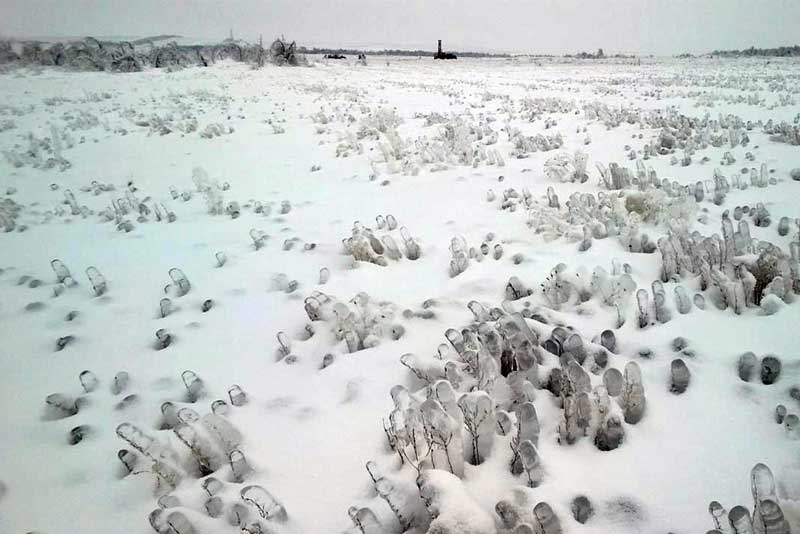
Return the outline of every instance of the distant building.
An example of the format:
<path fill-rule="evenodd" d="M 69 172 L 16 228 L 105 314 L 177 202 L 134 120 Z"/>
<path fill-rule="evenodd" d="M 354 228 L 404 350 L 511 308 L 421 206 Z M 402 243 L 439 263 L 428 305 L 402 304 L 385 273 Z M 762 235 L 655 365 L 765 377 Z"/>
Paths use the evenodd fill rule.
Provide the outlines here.
<path fill-rule="evenodd" d="M 434 55 L 434 59 L 457 59 L 456 55 L 452 53 L 446 53 L 442 51 L 442 40 L 438 40 L 438 52 Z"/>

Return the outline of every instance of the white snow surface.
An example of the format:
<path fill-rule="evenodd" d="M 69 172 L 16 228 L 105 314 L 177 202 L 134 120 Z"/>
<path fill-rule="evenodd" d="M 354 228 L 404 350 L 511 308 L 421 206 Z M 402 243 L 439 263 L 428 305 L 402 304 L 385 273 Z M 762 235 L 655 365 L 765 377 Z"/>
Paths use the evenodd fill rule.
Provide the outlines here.
<path fill-rule="evenodd" d="M 499 307 L 510 275 L 537 289 L 555 264 L 611 270 L 611 258 L 630 264 L 637 286 L 647 288 L 660 274 L 660 254 L 630 254 L 614 239 L 595 240 L 586 253 L 564 237 L 547 242 L 527 225 L 524 209 L 508 213 L 486 199 L 487 190 L 528 189 L 539 203 L 552 185 L 564 203 L 572 191 L 600 192 L 597 163 L 633 166 L 623 145 L 639 150 L 660 131 L 626 123 L 611 128 L 584 115 L 583 103 L 599 101 L 612 108 L 671 109 L 692 117 L 733 113 L 746 121 L 793 121 L 800 110 L 800 62 L 779 60 L 659 60 L 641 64 L 541 64 L 524 61 L 369 59 L 369 64 L 317 61 L 307 68 L 261 68 L 226 62 L 206 68 L 121 74 L 11 69 L 0 75 L 0 119 L 14 124 L 0 133 L 1 151 L 26 152 L 29 136 L 50 138 L 52 125 L 72 139 L 62 140 L 61 155 L 72 165 L 62 171 L 0 161 L 0 196 L 22 205 L 15 230 L 0 237 L 0 532 L 69 534 L 152 533 L 147 516 L 158 505 L 150 475 L 123 475 L 116 451 L 129 447 L 114 433 L 118 424 L 129 421 L 186 456 L 172 432 L 160 428 L 162 402 L 186 402 L 181 372 L 192 369 L 202 379 L 209 395 L 189 405 L 202 416 L 237 383 L 250 399 L 224 416 L 243 434 L 241 449 L 254 470 L 245 483 L 262 485 L 284 505 L 290 519 L 270 526 L 277 533 L 338 533 L 353 528 L 347 508 L 370 506 L 391 534 L 401 532 L 386 504 L 376 496 L 364 464 L 373 459 L 384 473 L 413 482 L 417 474 L 390 449 L 381 423 L 393 408 L 389 390 L 397 383 L 417 392 L 423 385 L 399 362 L 402 354 L 434 355 L 448 328 L 462 329 L 473 320 L 467 302 Z M 795 300 L 768 317 L 752 306 L 739 315 L 711 304 L 681 316 L 674 308 L 672 321 L 638 329 L 633 300 L 624 325 L 616 330 L 614 310 L 594 301 L 550 314 L 589 340 L 614 328 L 620 349 L 609 363 L 620 370 L 633 359 L 642 369 L 648 404 L 641 423 L 625 426 L 625 442 L 615 451 L 599 452 L 588 437 L 568 446 L 557 442 L 560 411 L 548 390 L 537 390 L 543 484 L 526 490 L 524 477 L 510 474 L 508 438 L 499 436 L 484 464 L 466 467 L 463 483 L 452 495 L 468 495 L 480 533 L 490 519 L 503 532 L 494 504 L 522 488 L 532 503 L 548 501 L 566 533 L 651 532 L 695 533 L 713 529 L 708 502 L 751 507 L 749 472 L 758 461 L 769 465 L 778 480 L 782 507 L 794 530 L 800 532 L 799 445 L 773 417 L 776 404 L 800 411 L 788 388 L 800 382 L 799 305 Z M 778 236 L 778 219 L 800 216 L 800 184 L 788 176 L 800 163 L 800 147 L 775 142 L 758 127 L 749 132 L 750 146 L 698 149 L 690 166 L 670 165 L 670 155 L 647 160 L 660 177 L 688 184 L 711 179 L 715 166 L 728 175 L 766 163 L 777 184 L 728 193 L 723 206 L 703 201 L 709 220 L 692 226 L 707 235 L 719 233 L 722 210 L 762 201 L 773 216 L 769 228 L 750 227 L 753 236 L 787 247 L 794 234 Z M 488 116 L 504 165 L 448 163 L 441 171 L 421 163 L 415 175 L 387 165 L 377 140 L 367 137 L 338 157 L 336 147 L 380 109 L 397 113 L 401 140 L 434 139 L 444 126 L 426 124 L 420 114 L 437 113 L 477 121 Z M 316 289 L 345 302 L 364 291 L 374 302 L 389 302 L 405 335 L 350 354 L 323 321 L 308 338 L 304 299 Z M 421 245 L 421 259 L 389 261 L 387 267 L 353 260 L 341 246 L 356 221 L 374 228 L 376 216 L 392 214 Z M 581 149 L 590 157 L 587 183 L 560 183 L 545 177 L 542 164 L 560 151 L 532 152 L 525 158 L 512 158 L 509 125 L 528 135 L 562 133 L 565 153 Z M 126 233 L 98 215 L 124 193 L 131 181 L 140 200 L 161 202 L 178 217 L 174 223 L 128 216 L 134 228 Z M 175 491 L 183 512 L 201 533 L 237 532 L 224 518 L 210 519 L 203 511 L 204 494 L 197 479 L 187 475 Z M 471 261 L 465 273 L 450 278 L 450 238 L 462 235 L 470 246 L 479 246 L 490 231 L 504 250 L 500 260 Z M 774 385 L 739 381 L 735 363 L 744 351 L 780 356 L 784 368 Z M 196 166 L 228 189 L 219 194 L 241 205 L 241 216 L 212 215 L 191 179 Z M 682 396 L 669 392 L 670 341 L 678 335 L 689 340 L 691 384 Z M 173 266 L 182 269 L 192 284 L 187 296 L 170 296 L 175 311 L 161 319 L 158 309 Z M 85 397 L 76 416 L 45 420 L 45 398 L 55 392 Z M 518 110 L 523 99 L 548 97 L 576 104 L 569 112 L 546 111 L 532 119 Z M 590 497 L 596 514 L 583 526 L 571 517 L 570 502 L 579 493 Z M 60 258 L 79 284 L 54 297 L 56 279 L 49 263 Z M 107 279 L 107 293 L 97 297 L 83 271 L 95 265 Z M 131 377 L 126 392 L 115 397 L 109 390 L 115 373 L 125 370 Z M 226 481 L 226 502 L 237 502 L 239 489 L 224 466 L 215 476 Z M 100 379 L 96 390 L 84 395 L 77 375 L 89 369 Z M 278 331 L 290 337 L 294 364 L 278 356 Z M 67 188 L 88 211 L 74 216 L 62 202 Z M 403 309 L 418 310 L 431 298 L 434 318 L 403 317 Z M 158 115 L 172 130 L 162 136 L 140 120 Z M 273 287 L 279 272 L 300 284 L 291 294 Z M 156 351 L 154 333 L 163 327 L 174 337 L 169 347 Z M 79 444 L 68 445 L 69 429 L 86 424 L 89 431 Z M 81 192 L 95 180 L 115 185 L 114 192 Z M 254 227 L 270 236 L 257 251 L 248 233 Z M 227 133 L 207 139 L 198 134 L 217 122 Z M 190 201 L 173 200 L 169 189 L 194 192 Z M 255 200 L 271 206 L 270 216 L 254 213 Z M 718 165 L 727 150 L 738 160 L 731 167 Z M 58 352 L 55 341 L 69 334 L 75 339 Z M 19 280 L 26 275 L 44 282 L 34 289 Z M 182 132 L 176 125 L 194 119 L 199 127 Z M 318 284 L 322 267 L 331 270 L 328 284 Z M 116 405 L 129 393 L 138 397 L 124 408 Z M 336 356 L 331 366 L 320 369 L 326 353 Z M 649 360 L 636 355 L 646 346 L 655 353 Z M 665 234 L 664 228 L 646 227 L 651 237 Z M 758 93 L 761 103 L 736 100 Z M 292 202 L 289 213 L 279 214 L 283 200 Z M 215 303 L 209 312 L 200 311 L 206 298 Z M 694 295 L 697 280 L 683 280 Z M 217 268 L 218 250 L 228 259 Z M 299 238 L 289 251 L 284 240 Z"/>

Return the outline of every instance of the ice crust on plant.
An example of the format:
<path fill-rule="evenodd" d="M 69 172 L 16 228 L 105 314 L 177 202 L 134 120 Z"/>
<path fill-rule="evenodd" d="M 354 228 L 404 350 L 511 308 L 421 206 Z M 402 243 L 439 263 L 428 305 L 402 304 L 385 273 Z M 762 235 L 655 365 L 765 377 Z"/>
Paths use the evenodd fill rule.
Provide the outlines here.
<path fill-rule="evenodd" d="M 645 415 L 646 400 L 640 368 L 634 360 L 624 365 L 624 373 L 608 365 L 610 352 L 603 346 L 585 342 L 578 333 L 560 326 L 553 328 L 542 315 L 527 307 L 522 313 L 487 307 L 473 301 L 469 307 L 476 322 L 463 330 L 449 329 L 444 335 L 451 347 L 440 348 L 435 356 L 404 355 L 401 360 L 417 379 L 417 392 L 398 384 L 391 391 L 394 408 L 383 423 L 389 446 L 395 451 L 400 462 L 422 477 L 443 471 L 460 478 L 465 477 L 465 465 L 480 465 L 497 454 L 505 456 L 510 474 L 522 477 L 526 486 L 537 487 L 546 480 L 547 460 L 537 450 L 541 440 L 536 404 L 544 399 L 558 407 L 562 414 L 556 441 L 566 447 L 587 436 L 601 452 L 624 446 L 625 425 L 638 424 Z M 560 522 L 546 501 L 533 508 L 532 518 L 543 532 L 560 532 Z M 673 383 L 682 388 L 687 385 L 681 372 L 673 372 Z M 367 468 L 374 480 L 377 467 L 372 462 Z M 429 509 L 432 527 L 437 524 L 436 512 Z M 500 445 L 503 441 L 510 445 L 510 456 Z M 504 518 L 510 512 L 501 504 Z"/>
<path fill-rule="evenodd" d="M 351 353 L 379 345 L 383 339 L 394 340 L 400 339 L 405 334 L 405 328 L 399 321 L 396 305 L 386 301 L 376 301 L 365 293 L 360 293 L 347 302 L 340 301 L 334 297 L 316 290 L 305 301 L 305 311 L 312 323 L 323 322 L 327 324 L 335 339 L 341 343 L 345 352 Z M 290 349 L 286 343 L 281 343 L 283 356 L 289 355 Z"/>
<path fill-rule="evenodd" d="M 255 473 L 241 449 L 244 439 L 242 432 L 226 417 L 228 410 L 220 410 L 218 406 L 227 405 L 222 399 L 211 403 L 212 411 L 201 416 L 192 408 L 169 401 L 162 403 L 162 428 L 154 432 L 149 432 L 132 423 L 121 423 L 116 434 L 134 450 L 122 449 L 117 456 L 125 468 L 124 476 L 150 475 L 154 479 L 159 508 L 150 515 L 150 523 L 157 532 L 194 532 L 197 517 L 203 515 L 213 519 L 221 520 L 251 532 L 266 532 L 268 527 L 262 522 L 284 524 L 288 518 L 286 510 L 277 498 L 261 485 L 254 484 L 246 485 Z M 188 492 L 203 492 L 206 496 L 200 511 L 184 505 L 172 492 Z M 196 385 L 200 379 L 188 370 L 183 377 L 189 396 L 189 402 L 196 404 L 200 396 Z M 231 404 L 235 409 L 246 404 L 240 400 L 245 394 L 238 385 L 229 389 Z M 241 502 L 234 501 L 225 487 L 237 485 Z"/>
<path fill-rule="evenodd" d="M 404 257 L 412 261 L 419 259 L 421 255 L 421 248 L 417 241 L 404 226 L 397 231 L 392 233 L 396 228 L 396 221 L 392 224 L 380 224 L 384 220 L 382 216 L 378 216 L 378 226 L 376 230 L 364 226 L 358 222 L 354 223 L 352 230 L 352 236 L 342 241 L 345 252 L 353 257 L 357 261 L 372 263 L 384 267 L 389 265 L 388 259 L 394 261 L 400 260 Z M 398 246 L 395 236 L 404 244 L 402 249 Z M 381 234 L 376 235 L 377 231 L 383 230 Z M 389 214 L 390 220 L 394 221 L 393 217 Z"/>
<path fill-rule="evenodd" d="M 547 160 L 544 165 L 544 173 L 548 178 L 562 182 L 578 182 L 582 183 L 586 182 L 589 178 L 587 171 L 588 156 L 583 152 L 579 150 L 572 154 L 561 154 Z"/>

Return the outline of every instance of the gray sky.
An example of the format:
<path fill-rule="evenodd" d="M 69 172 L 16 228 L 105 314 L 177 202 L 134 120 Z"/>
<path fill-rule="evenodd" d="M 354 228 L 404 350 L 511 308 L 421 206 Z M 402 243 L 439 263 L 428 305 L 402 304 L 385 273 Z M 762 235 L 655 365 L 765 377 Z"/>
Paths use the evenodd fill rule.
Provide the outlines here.
<path fill-rule="evenodd" d="M 161 34 L 177 34 L 190 37 L 225 38 L 232 27 L 235 37 L 254 41 L 262 33 L 266 41 L 282 33 L 302 45 L 342 46 L 382 46 L 434 49 L 437 37 L 444 40 L 445 48 L 560 53 L 603 48 L 607 53 L 620 52 L 667 54 L 737 48 L 791 45 L 800 41 L 800 0 L 354 0 L 0 0 L 0 36 L 143 36 Z"/>

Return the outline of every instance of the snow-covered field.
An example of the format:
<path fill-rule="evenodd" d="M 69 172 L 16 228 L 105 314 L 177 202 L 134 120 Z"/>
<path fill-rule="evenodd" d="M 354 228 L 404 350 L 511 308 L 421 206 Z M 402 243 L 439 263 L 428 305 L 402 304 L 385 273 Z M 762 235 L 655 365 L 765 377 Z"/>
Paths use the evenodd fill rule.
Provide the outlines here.
<path fill-rule="evenodd" d="M 722 503 L 721 530 L 732 533 L 727 513 L 741 525 L 743 508 L 756 515 L 756 532 L 784 533 L 775 500 L 793 531 L 800 532 L 800 386 L 798 274 L 800 195 L 797 124 L 800 119 L 800 62 L 778 60 L 652 60 L 641 65 L 616 63 L 540 64 L 524 60 L 369 59 L 369 65 L 311 59 L 311 68 L 252 68 L 235 62 L 182 70 L 119 74 L 9 69 L 0 76 L 0 229 L 0 319 L 0 532 L 62 534 L 233 532 L 309 533 L 696 533 L 716 528 L 708 503 Z"/>

